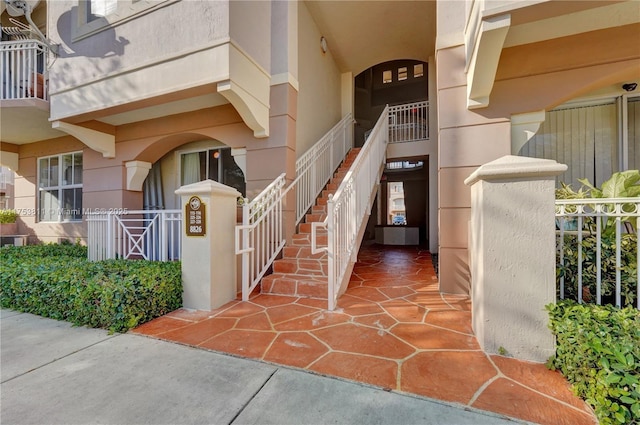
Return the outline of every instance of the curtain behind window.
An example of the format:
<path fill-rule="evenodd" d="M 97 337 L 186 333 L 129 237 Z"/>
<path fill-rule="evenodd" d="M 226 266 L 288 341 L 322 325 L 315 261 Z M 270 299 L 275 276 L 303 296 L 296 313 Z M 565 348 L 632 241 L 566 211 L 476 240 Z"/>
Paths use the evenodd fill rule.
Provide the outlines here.
<path fill-rule="evenodd" d="M 181 179 L 182 185 L 192 184 L 200 181 L 200 153 L 196 152 L 181 155 L 181 172 L 182 174 Z"/>
<path fill-rule="evenodd" d="M 608 104 L 551 111 L 547 112 L 545 122 L 541 124 L 539 131 L 521 150 L 519 155 L 537 158 L 552 159 L 567 165 L 569 170 L 556 178 L 557 182 L 564 182 L 571 185 L 576 189 L 582 185 L 576 179 L 586 178 L 597 186 L 610 177 L 613 172 L 618 171 L 618 159 L 617 150 L 618 142 L 616 104 Z"/>
<path fill-rule="evenodd" d="M 628 108 L 628 169 L 640 169 L 640 98 L 629 99 Z"/>

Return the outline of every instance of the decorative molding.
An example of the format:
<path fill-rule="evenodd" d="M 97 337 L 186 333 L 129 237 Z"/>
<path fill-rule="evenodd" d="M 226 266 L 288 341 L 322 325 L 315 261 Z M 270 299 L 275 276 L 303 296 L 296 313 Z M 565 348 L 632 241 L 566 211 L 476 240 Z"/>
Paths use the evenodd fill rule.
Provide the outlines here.
<path fill-rule="evenodd" d="M 245 123 L 253 130 L 255 138 L 265 138 L 269 136 L 269 108 L 263 104 L 232 80 L 228 80 L 217 84 L 217 92 L 223 96 L 233 105 L 240 115 Z"/>
<path fill-rule="evenodd" d="M 507 34 L 511 25 L 511 16 L 508 14 L 500 16 L 485 19 L 481 22 L 479 31 L 474 44 L 468 69 L 467 76 L 467 109 L 473 109 L 487 107 L 489 104 L 489 99 L 495 80 L 499 60 Z"/>
<path fill-rule="evenodd" d="M 127 172 L 126 189 L 130 191 L 143 191 L 143 184 L 152 166 L 151 162 L 139 161 L 129 161 L 125 163 Z"/>
<path fill-rule="evenodd" d="M 90 148 L 102 154 L 106 158 L 115 158 L 115 136 L 110 134 L 68 123 L 60 121 L 52 121 L 52 128 L 63 131 L 75 137 Z"/>
<path fill-rule="evenodd" d="M 243 173 L 245 178 L 246 183 L 247 168 L 246 163 L 246 156 L 247 152 L 246 148 L 231 148 L 231 154 L 234 160 Z"/>
<path fill-rule="evenodd" d="M 299 83 L 297 79 L 289 72 L 277 74 L 271 76 L 271 86 L 283 84 L 288 84 L 292 86 L 296 91 L 299 91 Z"/>
<path fill-rule="evenodd" d="M 512 115 L 511 120 L 511 153 L 516 156 L 523 146 L 536 134 L 539 129 L 540 125 L 544 122 L 546 117 L 545 110 L 516 115 Z"/>
<path fill-rule="evenodd" d="M 0 151 L 0 165 L 10 168 L 12 171 L 17 172 L 19 165 L 19 154 L 14 152 Z"/>

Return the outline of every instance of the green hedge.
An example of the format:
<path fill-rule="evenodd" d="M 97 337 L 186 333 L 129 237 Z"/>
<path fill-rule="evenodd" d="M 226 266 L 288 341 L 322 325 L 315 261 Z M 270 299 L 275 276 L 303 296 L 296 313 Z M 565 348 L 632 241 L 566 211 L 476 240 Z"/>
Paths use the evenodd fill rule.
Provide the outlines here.
<path fill-rule="evenodd" d="M 97 262 L 88 262 L 86 248 L 78 245 L 40 245 L 21 247 L 3 247 L 0 251 L 0 298 L 2 307 L 67 321 L 74 324 L 107 329 L 116 332 L 122 332 L 179 308 L 182 302 L 182 287 L 180 262 L 155 262 L 132 260 L 112 260 Z"/>
<path fill-rule="evenodd" d="M 10 210 L 0 209 L 0 224 L 4 224 L 15 223 L 17 219 L 18 215 L 16 211 L 14 210 Z"/>
<path fill-rule="evenodd" d="M 566 300 L 547 306 L 551 320 L 550 326 L 557 339 L 556 354 L 549 360 L 548 367 L 561 371 L 572 384 L 576 393 L 592 406 L 601 424 L 640 424 L 640 311 L 632 307 L 622 309 L 607 305 L 580 304 Z"/>

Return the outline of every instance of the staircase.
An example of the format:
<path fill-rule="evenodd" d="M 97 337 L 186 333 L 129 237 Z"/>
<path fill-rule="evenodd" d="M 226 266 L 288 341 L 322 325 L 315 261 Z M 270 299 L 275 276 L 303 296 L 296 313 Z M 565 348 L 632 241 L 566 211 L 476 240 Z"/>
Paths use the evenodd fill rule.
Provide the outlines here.
<path fill-rule="evenodd" d="M 331 194 L 335 193 L 354 161 L 361 148 L 355 148 L 350 150 L 342 163 L 317 200 L 311 211 L 298 226 L 297 232 L 293 237 L 291 245 L 286 245 L 283 250 L 283 258 L 273 261 L 273 273 L 264 277 L 261 281 L 261 293 L 293 296 L 309 298 L 327 299 L 328 293 L 328 264 L 326 251 L 316 254 L 311 254 L 311 223 L 324 221 L 327 216 L 327 202 Z M 327 246 L 327 235 L 325 230 L 317 238 L 317 246 Z"/>

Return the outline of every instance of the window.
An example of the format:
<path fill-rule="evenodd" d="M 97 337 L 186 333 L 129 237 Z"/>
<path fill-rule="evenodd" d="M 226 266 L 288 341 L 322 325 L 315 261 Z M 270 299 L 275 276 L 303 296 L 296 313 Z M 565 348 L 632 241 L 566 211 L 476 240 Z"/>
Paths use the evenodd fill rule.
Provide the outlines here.
<path fill-rule="evenodd" d="M 392 81 L 392 71 L 390 70 L 385 70 L 387 71 L 383 71 L 383 83 L 391 83 Z"/>
<path fill-rule="evenodd" d="M 238 166 L 232 156 L 230 148 L 216 148 L 203 151 L 184 153 L 180 154 L 180 186 L 210 179 L 235 188 L 245 197 L 246 191 L 246 186 L 244 174 Z"/>
<path fill-rule="evenodd" d="M 117 0 L 89 0 L 87 6 L 87 22 L 92 21 L 101 17 L 105 17 L 112 14 L 116 12 L 117 8 Z"/>
<path fill-rule="evenodd" d="M 586 178 L 598 187 L 615 172 L 638 168 L 640 164 L 640 106 L 640 97 L 630 98 L 625 97 L 603 101 L 597 104 L 575 105 L 569 104 L 554 110 L 546 112 L 544 121 L 537 132 L 520 150 L 519 155 L 538 158 L 553 159 L 568 166 L 568 170 L 556 179 L 558 186 L 560 181 L 570 184 L 576 189 L 581 186 L 579 178 Z M 626 132 L 621 130 L 626 127 Z"/>
<path fill-rule="evenodd" d="M 422 77 L 424 75 L 424 71 L 423 64 L 417 64 L 415 65 L 414 66 L 414 70 L 413 74 L 414 78 Z"/>
<path fill-rule="evenodd" d="M 407 80 L 408 76 L 408 71 L 407 67 L 400 67 L 398 70 L 398 81 L 402 81 Z"/>
<path fill-rule="evenodd" d="M 39 158 L 38 163 L 38 188 L 39 196 L 38 217 L 39 221 L 59 222 L 68 221 L 78 221 L 82 219 L 82 152 L 71 153 Z"/>

